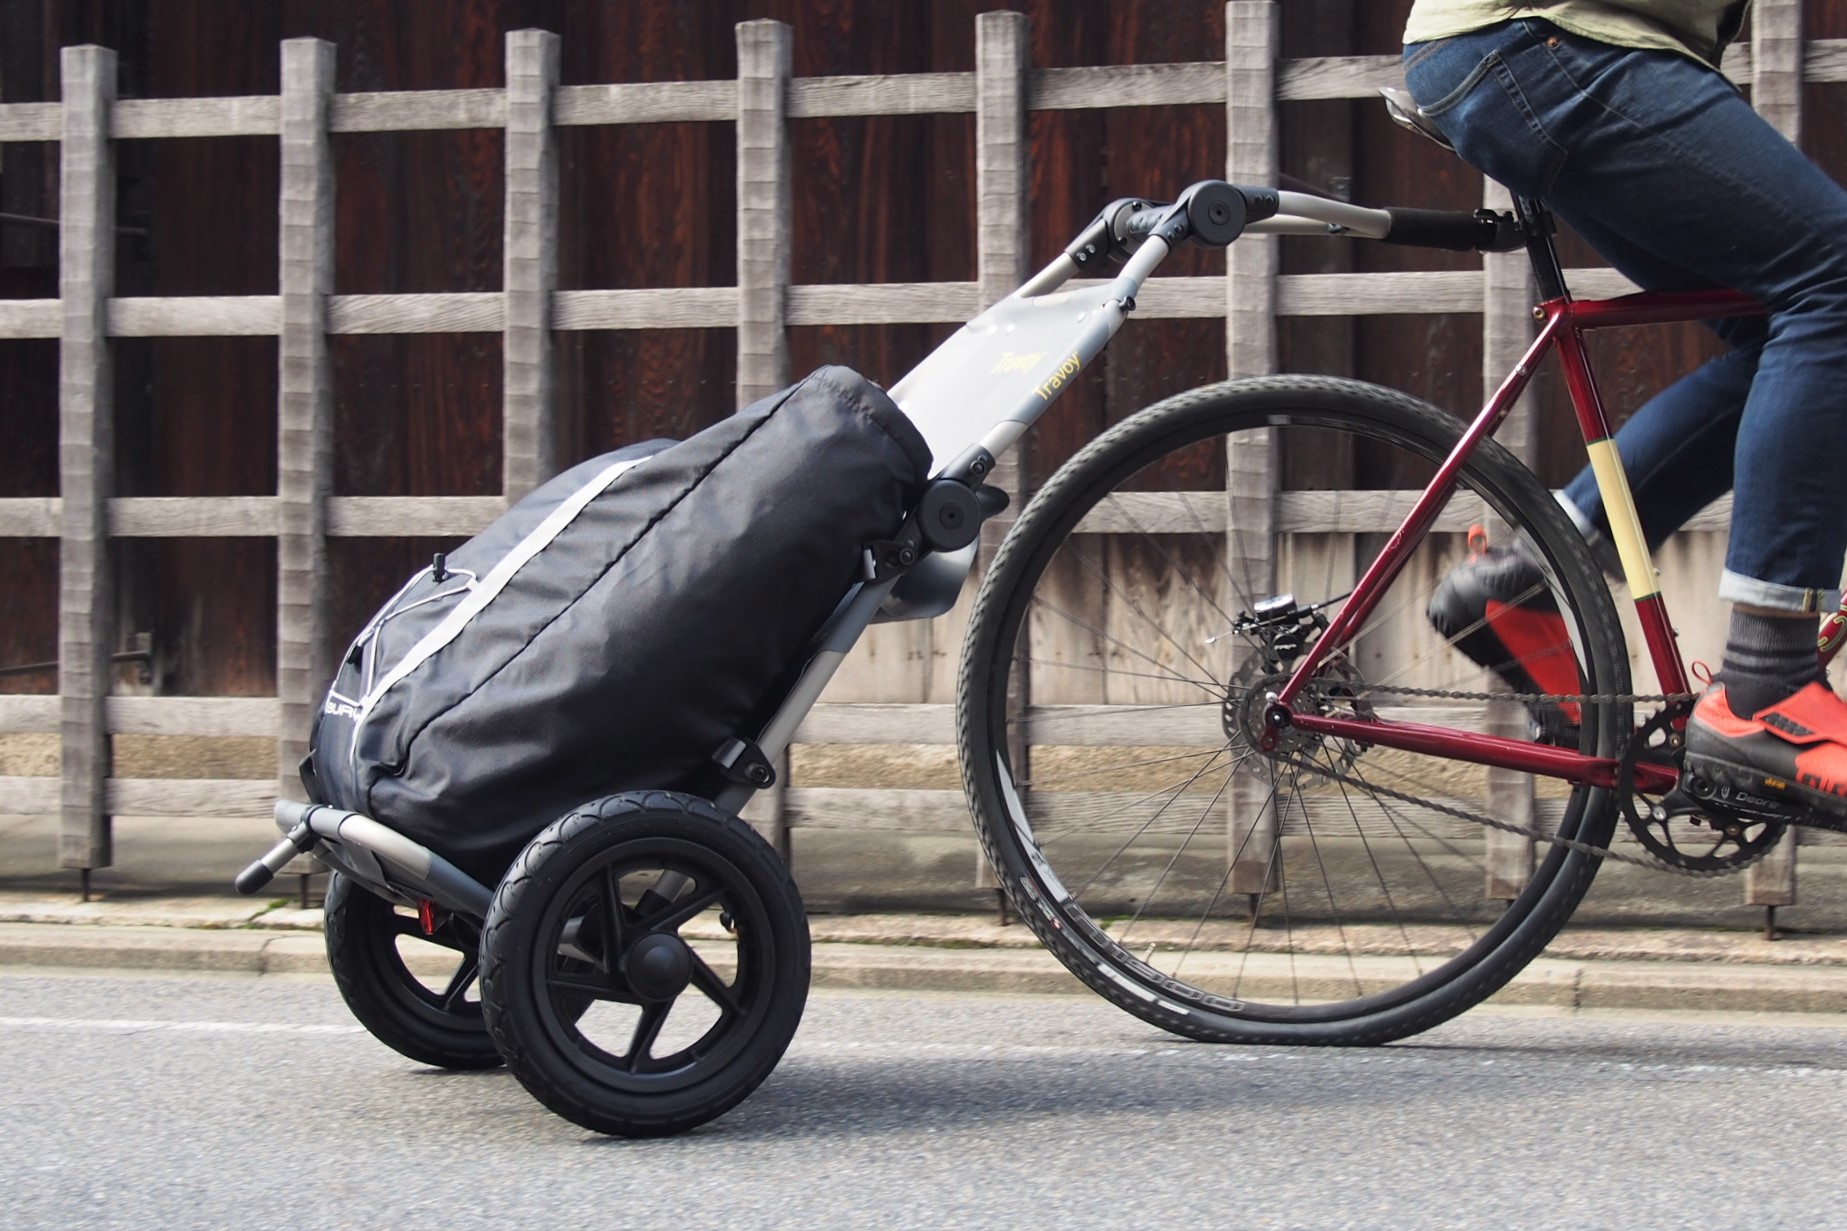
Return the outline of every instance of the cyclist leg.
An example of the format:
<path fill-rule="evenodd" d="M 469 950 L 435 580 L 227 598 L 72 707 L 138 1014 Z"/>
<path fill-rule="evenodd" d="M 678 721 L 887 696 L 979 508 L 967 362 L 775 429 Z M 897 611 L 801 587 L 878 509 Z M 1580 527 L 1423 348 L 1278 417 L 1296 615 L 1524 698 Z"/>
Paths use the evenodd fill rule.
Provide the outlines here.
<path fill-rule="evenodd" d="M 1810 621 L 1838 582 L 1847 524 L 1829 516 L 1837 476 L 1847 464 L 1847 432 L 1839 431 L 1835 395 L 1847 377 L 1847 195 L 1755 114 L 1722 77 L 1679 55 L 1625 50 L 1564 34 L 1542 21 L 1521 21 L 1445 43 L 1476 45 L 1412 49 L 1407 62 L 1412 88 L 1467 158 L 1521 194 L 1540 196 L 1580 228 L 1686 271 L 1691 278 L 1752 293 L 1771 309 L 1736 434 L 1734 522 L 1721 596 L 1738 603 L 1725 671 L 1735 695 L 1703 698 L 1689 741 L 1694 752 L 1782 773 L 1806 787 L 1806 800 L 1839 808 L 1847 786 L 1847 709 L 1816 682 Z M 1781 700 L 1734 710 L 1744 690 Z M 1802 736 L 1781 738 L 1778 719 Z M 1650 484 L 1671 481 L 1672 465 Z"/>

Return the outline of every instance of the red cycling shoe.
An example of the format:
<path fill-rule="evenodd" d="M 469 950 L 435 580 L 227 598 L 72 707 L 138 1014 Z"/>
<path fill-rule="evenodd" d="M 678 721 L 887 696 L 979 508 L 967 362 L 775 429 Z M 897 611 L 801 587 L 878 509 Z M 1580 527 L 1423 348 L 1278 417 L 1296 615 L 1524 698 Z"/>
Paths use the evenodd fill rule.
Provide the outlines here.
<path fill-rule="evenodd" d="M 1847 705 L 1823 682 L 1810 683 L 1783 700 L 1742 719 L 1732 712 L 1722 683 L 1709 686 L 1697 703 L 1686 727 L 1686 770 L 1706 780 L 1847 818 Z"/>
<path fill-rule="evenodd" d="M 1508 548 L 1490 547 L 1476 551 L 1441 581 L 1426 610 L 1430 622 L 1445 639 L 1479 665 L 1495 672 L 1517 695 L 1569 695 L 1581 693 L 1576 657 L 1565 622 L 1536 562 Z M 1581 708 L 1574 702 L 1527 702 L 1541 729 L 1541 738 L 1551 743 L 1576 745 Z"/>

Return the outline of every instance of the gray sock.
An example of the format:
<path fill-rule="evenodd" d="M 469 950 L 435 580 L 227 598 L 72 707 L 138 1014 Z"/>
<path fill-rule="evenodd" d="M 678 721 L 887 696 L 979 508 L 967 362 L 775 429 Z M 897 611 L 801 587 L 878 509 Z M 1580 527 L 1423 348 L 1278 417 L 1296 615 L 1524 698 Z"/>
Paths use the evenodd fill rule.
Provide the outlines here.
<path fill-rule="evenodd" d="M 1818 625 L 1816 619 L 1758 615 L 1734 606 L 1720 675 L 1732 713 L 1745 718 L 1793 694 L 1807 684 L 1822 678 L 1816 648 Z"/>

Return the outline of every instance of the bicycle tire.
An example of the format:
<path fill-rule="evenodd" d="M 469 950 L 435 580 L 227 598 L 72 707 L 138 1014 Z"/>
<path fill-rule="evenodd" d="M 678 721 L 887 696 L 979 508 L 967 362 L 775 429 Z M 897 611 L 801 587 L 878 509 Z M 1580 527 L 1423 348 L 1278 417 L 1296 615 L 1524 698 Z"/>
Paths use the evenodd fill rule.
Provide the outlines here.
<path fill-rule="evenodd" d="M 1388 533 L 1465 429 L 1454 417 L 1409 396 L 1352 380 L 1280 377 L 1230 381 L 1162 400 L 1099 436 L 1056 472 L 1025 508 L 991 563 L 972 613 L 958 680 L 958 742 L 964 782 L 982 844 L 1019 915 L 1078 978 L 1115 1004 L 1159 1027 L 1197 1040 L 1366 1046 L 1408 1036 L 1463 1012 L 1502 987 L 1551 941 L 1588 889 L 1600 860 L 1553 844 L 1542 847 L 1525 886 L 1498 884 L 1488 898 L 1489 844 L 1478 827 L 1436 809 L 1490 791 L 1483 771 L 1374 747 L 1307 741 L 1289 766 L 1268 763 L 1249 725 L 1275 675 L 1247 665 L 1282 643 L 1230 631 L 1236 618 L 1282 590 L 1333 607 L 1373 553 L 1362 549 L 1363 532 Z M 1504 448 L 1487 439 L 1462 470 L 1458 484 L 1538 558 L 1567 625 L 1583 694 L 1626 694 L 1629 669 L 1611 596 L 1580 535 L 1542 484 Z M 1418 672 L 1451 671 L 1450 688 L 1483 690 L 1486 674 L 1444 644 L 1425 620 L 1419 585 L 1440 578 L 1463 536 L 1452 514 L 1419 550 L 1332 672 L 1319 704 L 1359 709 L 1410 645 Z M 1398 495 L 1324 533 L 1283 541 L 1286 502 L 1226 481 L 1190 497 L 1200 473 L 1245 440 L 1285 467 L 1311 467 L 1349 440 Z M 1611 839 L 1618 807 L 1611 791 L 1540 783 L 1534 807 L 1563 836 L 1600 847 Z M 1626 704 L 1584 704 L 1576 734 L 1580 751 L 1615 757 L 1632 723 Z M 1278 576 L 1259 579 L 1227 547 L 1248 534 L 1268 539 Z M 1366 505 L 1364 493 L 1322 497 L 1324 511 Z M 1422 781 L 1423 804 L 1395 800 L 1389 788 Z M 1230 826 L 1223 847 L 1200 836 Z"/>
<path fill-rule="evenodd" d="M 329 965 L 340 994 L 355 1018 L 377 1039 L 408 1058 L 442 1069 L 469 1070 L 497 1067 L 502 1061 L 487 1031 L 478 996 L 473 995 L 480 931 L 472 924 L 443 910 L 436 914 L 433 931 L 426 935 L 416 914 L 382 898 L 335 871 L 330 879 L 324 906 L 324 934 Z M 401 937 L 424 949 L 447 949 L 461 954 L 454 968 L 440 975 L 441 988 L 429 985 L 421 975 L 425 963 L 408 957 L 399 945 Z"/>
<path fill-rule="evenodd" d="M 804 1010 L 810 975 L 809 933 L 800 895 L 776 851 L 744 822 L 693 796 L 658 791 L 617 794 L 582 806 L 542 831 L 522 852 L 497 889 L 483 935 L 482 996 L 488 1028 L 515 1078 L 548 1109 L 586 1128 L 628 1138 L 685 1132 L 730 1110 L 769 1076 L 793 1037 Z M 669 874 L 687 879 L 659 894 Z"/>

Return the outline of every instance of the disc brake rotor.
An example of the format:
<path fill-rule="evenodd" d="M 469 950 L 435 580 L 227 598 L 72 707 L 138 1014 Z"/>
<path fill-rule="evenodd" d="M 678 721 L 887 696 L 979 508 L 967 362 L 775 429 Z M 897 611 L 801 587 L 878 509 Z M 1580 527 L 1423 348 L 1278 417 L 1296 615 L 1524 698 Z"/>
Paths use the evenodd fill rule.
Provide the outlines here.
<path fill-rule="evenodd" d="M 1230 678 L 1221 717 L 1234 761 L 1267 782 L 1275 782 L 1280 775 L 1301 789 L 1333 782 L 1327 771 L 1341 775 L 1352 769 L 1365 747 L 1354 742 L 1316 735 L 1291 727 L 1283 729 L 1274 751 L 1263 750 L 1260 741 L 1265 728 L 1265 717 L 1275 694 L 1287 683 L 1293 672 L 1272 670 L 1255 654 Z M 1292 704 L 1293 712 L 1371 720 L 1373 709 L 1364 698 L 1367 685 L 1343 657 L 1323 665 L 1318 675 Z"/>

